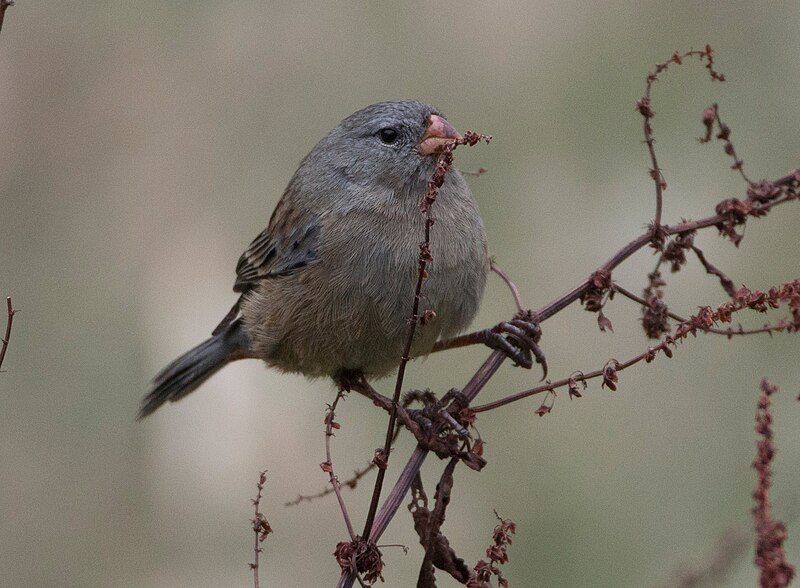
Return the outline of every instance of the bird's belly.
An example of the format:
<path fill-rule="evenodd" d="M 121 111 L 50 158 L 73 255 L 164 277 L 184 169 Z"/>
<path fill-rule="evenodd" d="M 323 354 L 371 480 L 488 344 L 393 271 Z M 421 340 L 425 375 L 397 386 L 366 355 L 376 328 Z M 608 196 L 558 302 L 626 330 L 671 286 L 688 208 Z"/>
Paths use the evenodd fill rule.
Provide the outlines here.
<path fill-rule="evenodd" d="M 335 376 L 345 371 L 359 371 L 370 377 L 382 377 L 393 371 L 398 365 L 407 340 L 418 272 L 417 258 L 412 249 L 401 257 L 389 245 L 365 251 L 353 250 L 347 263 L 333 267 L 324 263 L 314 264 L 293 275 L 267 281 L 252 295 L 262 299 L 261 303 L 244 302 L 242 312 L 255 350 L 267 363 L 285 371 L 302 373 L 308 376 Z M 422 285 L 419 314 L 431 309 L 436 317 L 417 326 L 411 351 L 412 357 L 428 354 L 441 334 L 450 335 L 463 329 L 473 319 L 485 281 L 485 263 L 480 255 L 471 263 L 449 263 L 435 258 Z"/>

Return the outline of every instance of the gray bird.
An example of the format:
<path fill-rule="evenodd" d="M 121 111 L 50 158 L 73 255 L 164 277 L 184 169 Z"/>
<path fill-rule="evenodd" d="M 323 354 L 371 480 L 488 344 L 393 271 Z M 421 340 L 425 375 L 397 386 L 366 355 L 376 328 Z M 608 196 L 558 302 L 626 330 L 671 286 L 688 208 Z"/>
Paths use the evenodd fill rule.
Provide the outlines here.
<path fill-rule="evenodd" d="M 301 162 L 274 211 L 266 229 L 256 237 L 238 261 L 234 289 L 241 297 L 209 338 L 168 365 L 157 376 L 142 403 L 139 418 L 146 417 L 167 401 L 181 400 L 230 361 L 255 357 L 283 371 L 338 379 L 353 372 L 372 379 L 386 376 L 397 367 L 406 341 L 418 269 L 419 244 L 424 234 L 425 218 L 418 208 L 444 143 L 461 137 L 437 110 L 419 101 L 396 101 L 373 104 L 349 116 L 325 136 Z M 476 203 L 461 173 L 452 168 L 447 174 L 433 209 L 435 222 L 431 230 L 432 262 L 422 289 L 423 307 L 433 309 L 436 317 L 418 328 L 412 347 L 413 358 L 429 354 L 437 340 L 455 335 L 467 327 L 477 313 L 490 265 L 484 228 Z"/>

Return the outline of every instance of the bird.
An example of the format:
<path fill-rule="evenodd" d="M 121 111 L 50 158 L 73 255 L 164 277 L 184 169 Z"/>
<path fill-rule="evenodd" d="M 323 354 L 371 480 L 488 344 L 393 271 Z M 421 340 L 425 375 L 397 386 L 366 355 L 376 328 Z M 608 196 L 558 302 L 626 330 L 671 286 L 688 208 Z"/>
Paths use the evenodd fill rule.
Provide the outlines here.
<path fill-rule="evenodd" d="M 207 339 L 172 362 L 157 374 L 139 409 L 140 420 L 166 403 L 183 399 L 229 362 L 254 357 L 283 372 L 303 374 L 311 378 L 328 377 L 337 382 L 351 373 L 371 379 L 384 378 L 397 368 L 405 346 L 414 299 L 420 249 L 426 220 L 419 207 L 444 146 L 463 138 L 439 110 L 419 100 L 403 100 L 374 103 L 345 118 L 316 144 L 300 163 L 277 204 L 265 229 L 251 242 L 238 261 L 233 289 L 240 297 Z M 461 172 L 452 168 L 445 176 L 434 207 L 435 222 L 430 231 L 431 257 L 421 292 L 424 308 L 432 310 L 424 324 L 419 324 L 411 348 L 411 357 L 426 356 L 437 342 L 464 332 L 478 312 L 490 267 L 486 233 L 476 201 Z"/>

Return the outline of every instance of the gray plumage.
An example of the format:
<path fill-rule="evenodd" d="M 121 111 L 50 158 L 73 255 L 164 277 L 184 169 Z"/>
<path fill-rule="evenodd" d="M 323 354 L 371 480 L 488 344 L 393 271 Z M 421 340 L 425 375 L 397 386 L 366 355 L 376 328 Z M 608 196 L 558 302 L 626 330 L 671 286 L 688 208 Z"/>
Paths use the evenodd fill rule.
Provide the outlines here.
<path fill-rule="evenodd" d="M 266 229 L 253 241 L 238 261 L 234 290 L 242 295 L 208 340 L 182 356 L 158 374 L 140 409 L 140 419 L 166 402 L 181 399 L 231 360 L 256 357 L 283 371 L 336 378 L 346 372 L 360 372 L 369 378 L 384 377 L 397 367 L 404 346 L 412 307 L 420 243 L 426 222 L 418 207 L 437 159 L 429 144 L 456 133 L 434 108 L 415 100 L 374 104 L 349 116 L 325 136 L 301 162 L 275 209 Z M 489 267 L 485 234 L 478 208 L 461 174 L 453 169 L 447 174 L 432 212 L 436 221 L 431 230 L 432 261 L 422 288 L 423 307 L 435 310 L 435 318 L 417 330 L 412 349 L 413 357 L 428 354 L 438 339 L 453 336 L 467 327 L 477 312 Z M 422 143 L 436 128 L 435 138 Z"/>

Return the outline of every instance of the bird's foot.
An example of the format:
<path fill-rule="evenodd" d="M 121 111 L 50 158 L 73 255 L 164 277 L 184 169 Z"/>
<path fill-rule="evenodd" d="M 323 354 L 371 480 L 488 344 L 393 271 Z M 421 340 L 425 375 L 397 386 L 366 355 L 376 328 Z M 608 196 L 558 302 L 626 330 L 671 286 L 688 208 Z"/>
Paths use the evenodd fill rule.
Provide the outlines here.
<path fill-rule="evenodd" d="M 533 359 L 542 366 L 543 374 L 542 380 L 547 376 L 548 369 L 544 353 L 538 344 L 542 335 L 538 320 L 531 310 L 516 314 L 514 318 L 509 321 L 504 321 L 492 328 L 484 330 L 482 334 L 485 344 L 491 348 L 504 352 L 517 365 L 529 370 L 533 364 Z"/>

